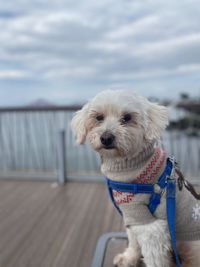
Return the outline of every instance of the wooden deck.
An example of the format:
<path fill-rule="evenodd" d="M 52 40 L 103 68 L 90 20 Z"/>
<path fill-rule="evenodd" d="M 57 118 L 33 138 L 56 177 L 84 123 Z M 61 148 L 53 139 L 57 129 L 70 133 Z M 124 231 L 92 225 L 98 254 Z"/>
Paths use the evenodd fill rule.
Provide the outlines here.
<path fill-rule="evenodd" d="M 123 231 L 123 224 L 121 218 L 113 208 L 109 200 L 106 189 L 104 184 L 96 183 L 67 183 L 63 188 L 47 182 L 32 182 L 0 181 L 0 267 L 89 267 L 93 256 L 97 240 L 104 233 L 112 231 Z"/>

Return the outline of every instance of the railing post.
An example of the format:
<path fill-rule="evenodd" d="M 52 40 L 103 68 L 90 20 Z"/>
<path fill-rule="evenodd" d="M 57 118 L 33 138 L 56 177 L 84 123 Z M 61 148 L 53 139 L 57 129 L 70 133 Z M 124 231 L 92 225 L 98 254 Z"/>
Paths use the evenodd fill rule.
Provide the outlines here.
<path fill-rule="evenodd" d="M 58 183 L 62 185 L 66 182 L 66 156 L 65 137 L 65 130 L 60 130 L 58 134 Z"/>

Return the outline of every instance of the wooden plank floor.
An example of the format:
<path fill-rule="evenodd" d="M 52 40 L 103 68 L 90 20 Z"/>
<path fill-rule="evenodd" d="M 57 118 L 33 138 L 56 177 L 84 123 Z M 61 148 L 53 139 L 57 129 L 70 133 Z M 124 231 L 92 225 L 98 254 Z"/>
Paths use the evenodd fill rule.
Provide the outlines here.
<path fill-rule="evenodd" d="M 114 231 L 120 231 L 124 230 L 121 218 L 113 208 L 111 204 L 104 184 L 96 183 L 68 183 L 62 187 L 54 187 L 51 183 L 43 182 L 32 182 L 0 181 L 0 267 L 89 267 L 93 256 L 97 240 L 103 233 Z"/>

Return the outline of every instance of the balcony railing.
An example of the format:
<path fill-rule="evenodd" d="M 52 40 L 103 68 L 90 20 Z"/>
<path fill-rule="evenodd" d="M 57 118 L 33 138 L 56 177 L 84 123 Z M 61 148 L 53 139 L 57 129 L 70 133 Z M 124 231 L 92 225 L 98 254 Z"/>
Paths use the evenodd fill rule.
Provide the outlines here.
<path fill-rule="evenodd" d="M 78 107 L 39 107 L 8 108 L 0 109 L 0 178 L 49 179 L 56 180 L 59 174 L 59 132 L 65 130 L 65 136 L 64 144 L 65 148 L 65 155 L 66 177 L 69 179 L 99 179 L 101 176 L 99 168 L 100 162 L 98 155 L 87 145 L 81 146 L 76 145 L 69 125 L 73 114 Z M 197 137 L 189 137 L 181 131 L 166 131 L 163 136 L 163 144 L 169 153 L 174 155 L 180 164 L 182 170 L 188 175 L 195 177 L 199 177 L 200 165 L 200 143 Z"/>

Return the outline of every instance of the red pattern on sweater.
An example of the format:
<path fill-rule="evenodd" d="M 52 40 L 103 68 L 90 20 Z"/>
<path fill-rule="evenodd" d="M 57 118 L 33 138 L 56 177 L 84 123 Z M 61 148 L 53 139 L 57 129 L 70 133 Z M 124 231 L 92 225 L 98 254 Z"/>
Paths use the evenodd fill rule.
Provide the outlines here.
<path fill-rule="evenodd" d="M 155 179 L 160 171 L 163 164 L 166 159 L 166 152 L 162 151 L 160 148 L 156 148 L 155 151 L 155 152 L 150 162 L 146 168 L 133 182 L 143 184 L 154 183 Z M 132 202 L 134 197 L 134 194 L 130 193 L 124 193 L 114 190 L 113 191 L 113 196 L 116 203 L 118 205 Z"/>

